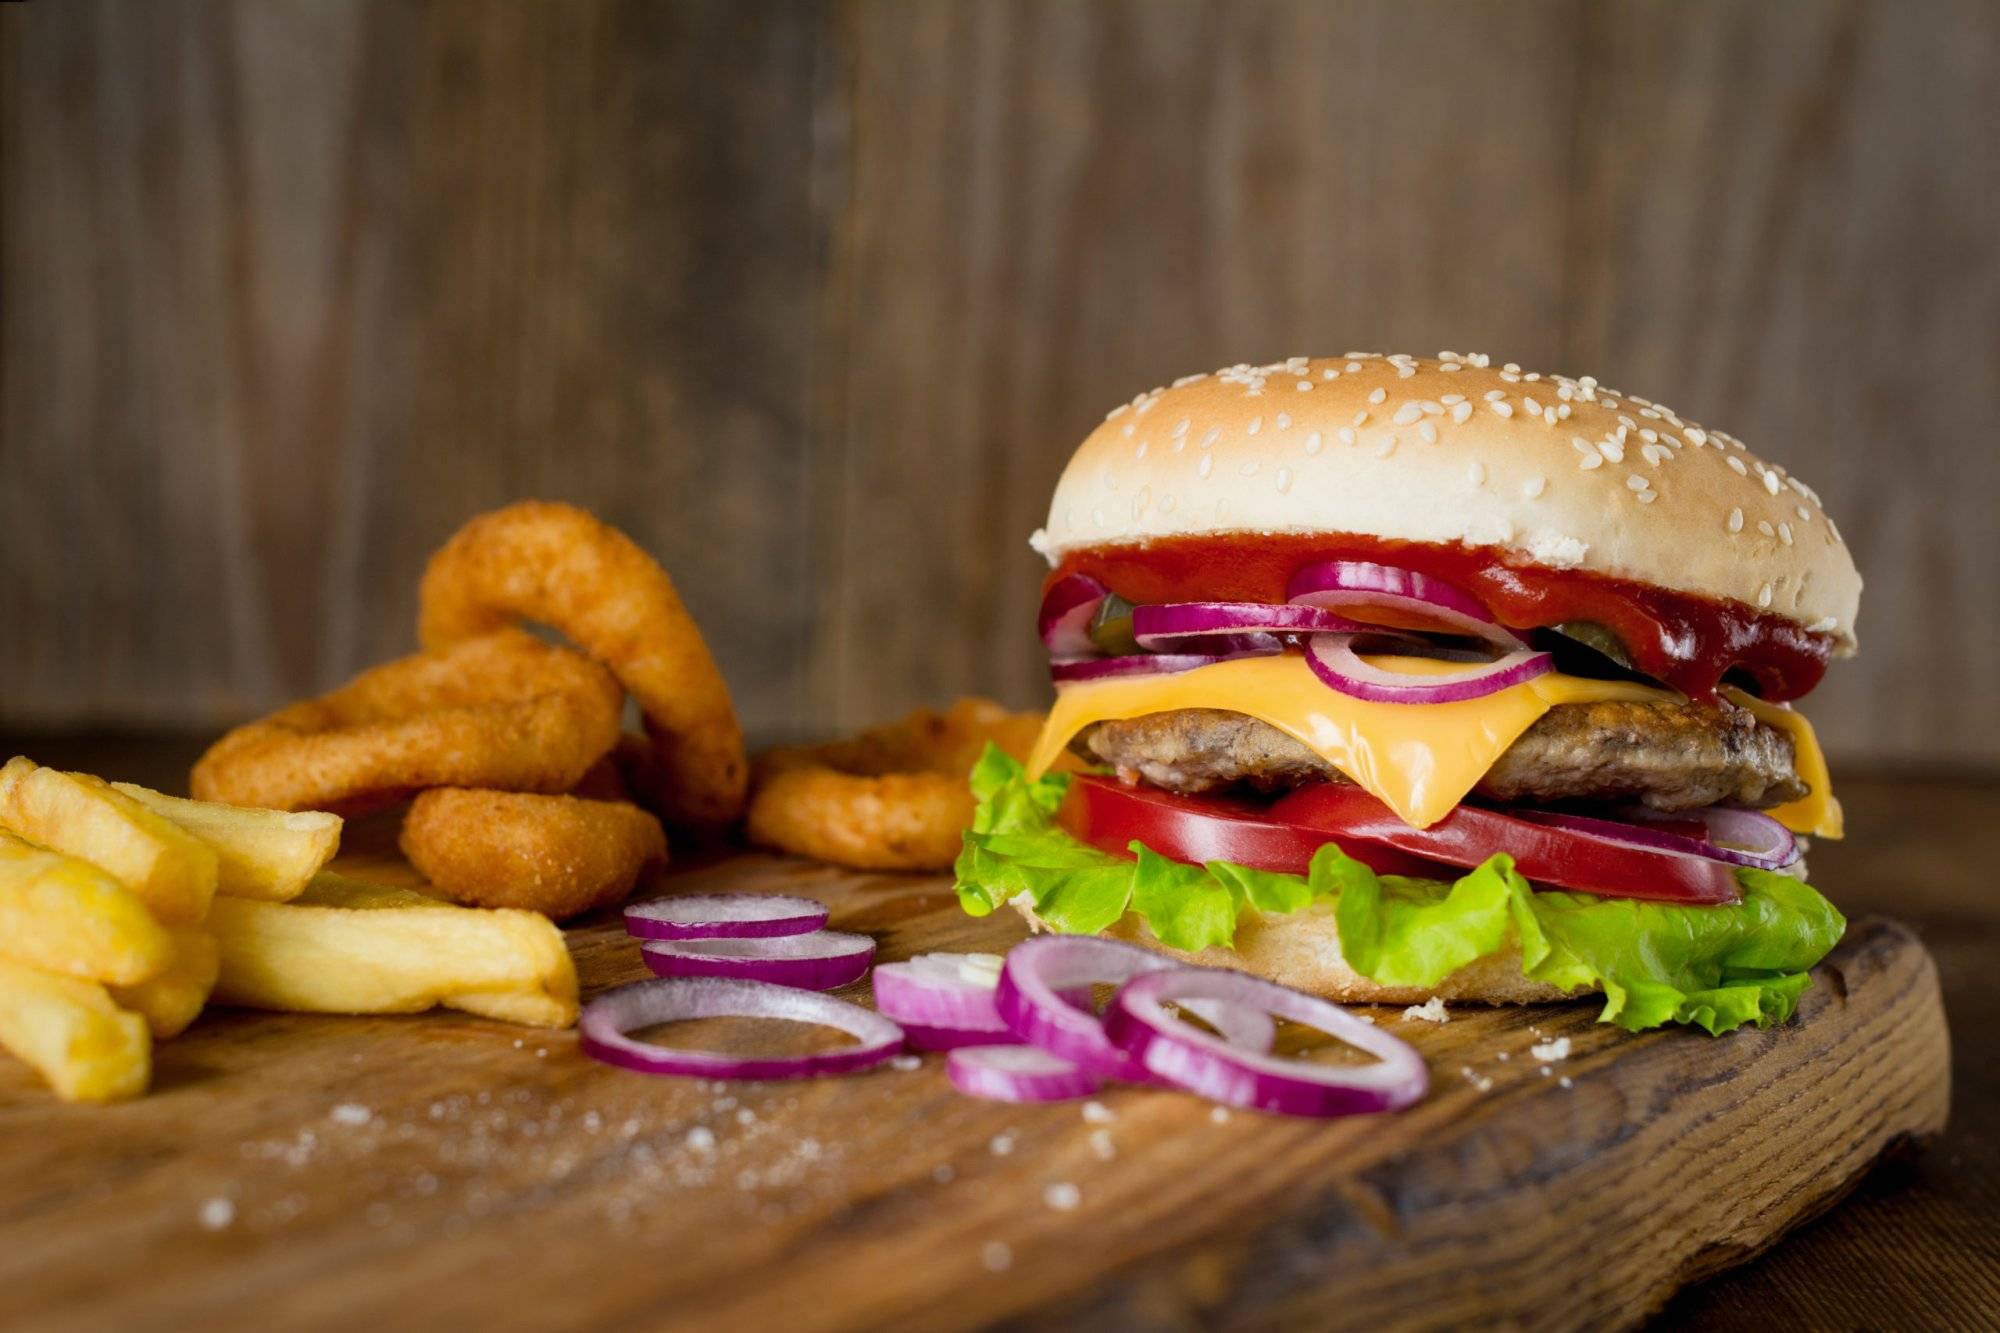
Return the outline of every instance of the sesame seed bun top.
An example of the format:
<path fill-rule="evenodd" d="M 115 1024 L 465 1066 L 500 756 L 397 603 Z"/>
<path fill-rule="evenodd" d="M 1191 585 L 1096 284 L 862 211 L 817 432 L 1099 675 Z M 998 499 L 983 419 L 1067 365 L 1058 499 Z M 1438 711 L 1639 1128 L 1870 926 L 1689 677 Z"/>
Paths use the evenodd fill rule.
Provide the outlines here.
<path fill-rule="evenodd" d="M 1117 407 L 1080 446 L 1056 487 L 1047 526 L 1031 542 L 1052 564 L 1069 552 L 1181 535 L 1337 533 L 1503 549 L 1544 567 L 1580 569 L 1759 608 L 1834 638 L 1839 655 L 1852 653 L 1861 579 L 1841 538 L 1812 489 L 1721 431 L 1704 428 L 1659 404 L 1581 380 L 1488 365 L 1488 358 L 1445 353 L 1438 359 L 1354 353 L 1190 376 Z"/>

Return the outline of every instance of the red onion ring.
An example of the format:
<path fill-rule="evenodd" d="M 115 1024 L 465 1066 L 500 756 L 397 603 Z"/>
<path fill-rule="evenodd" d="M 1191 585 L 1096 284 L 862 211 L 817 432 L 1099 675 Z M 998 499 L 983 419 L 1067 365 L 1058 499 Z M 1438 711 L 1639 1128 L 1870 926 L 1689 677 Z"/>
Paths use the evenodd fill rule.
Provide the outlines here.
<path fill-rule="evenodd" d="M 871 977 L 877 1011 L 898 1021 L 952 1028 L 1007 1030 L 992 1002 L 1005 959 L 995 954 L 926 953 L 902 962 L 876 966 Z"/>
<path fill-rule="evenodd" d="M 641 981 L 616 988 L 588 1002 L 579 1021 L 579 1047 L 586 1055 L 611 1065 L 641 1073 L 712 1078 L 789 1079 L 853 1072 L 882 1062 L 902 1050 L 902 1032 L 892 1020 L 835 997 L 756 981 L 714 978 Z M 804 1056 L 758 1058 L 665 1048 L 631 1038 L 630 1032 L 662 1023 L 712 1017 L 774 1018 L 833 1027 L 854 1036 L 860 1044 Z"/>
<path fill-rule="evenodd" d="M 1154 652 L 1226 651 L 1269 644 L 1266 652 L 1282 647 L 1271 635 L 1328 632 L 1364 632 L 1370 627 L 1315 606 L 1302 604 L 1242 602 L 1190 602 L 1135 606 L 1132 617 L 1134 638 L 1141 647 Z"/>
<path fill-rule="evenodd" d="M 826 905 L 811 899 L 790 896 L 735 893 L 664 898 L 628 905 L 623 911 L 628 934 L 643 939 L 754 938 L 805 934 L 824 928 L 830 915 Z"/>
<path fill-rule="evenodd" d="M 1038 616 L 1038 629 L 1042 640 L 1053 657 L 1065 658 L 1089 655 L 1098 651 L 1088 632 L 1099 606 L 1109 591 L 1101 582 L 1084 575 L 1069 575 L 1057 581 L 1045 594 Z"/>
<path fill-rule="evenodd" d="M 650 971 L 661 977 L 717 977 L 751 980 L 807 990 L 829 990 L 856 980 L 866 973 L 875 951 L 875 940 L 864 935 L 822 930 L 805 935 L 744 939 L 649 940 L 641 948 L 642 957 Z"/>
<path fill-rule="evenodd" d="M 1088 659 L 1051 661 L 1050 669 L 1051 679 L 1060 684 L 1134 675 L 1175 673 L 1190 670 L 1239 657 L 1266 655 L 1279 651 L 1279 646 L 1274 639 L 1269 647 L 1252 650 L 1211 654 L 1137 654 Z"/>
<path fill-rule="evenodd" d="M 1008 953 L 994 998 L 999 1015 L 1023 1042 L 1069 1062 L 1091 1075 L 1135 1082 L 1151 1081 L 1141 1066 L 1109 1040 L 1098 1015 L 1064 997 L 1097 983 L 1118 984 L 1138 975 L 1181 966 L 1170 959 L 1133 946 L 1092 936 L 1042 935 L 1023 942 Z M 1275 1027 L 1265 1012 L 1223 1006 L 1203 1016 L 1240 1047 L 1269 1049 Z"/>
<path fill-rule="evenodd" d="M 1306 565 L 1294 572 L 1287 584 L 1287 599 L 1290 603 L 1336 609 L 1356 619 L 1398 628 L 1475 637 L 1512 652 L 1526 648 L 1522 640 L 1500 625 L 1477 599 L 1458 587 L 1420 573 L 1391 566 L 1359 561 L 1326 561 Z"/>
<path fill-rule="evenodd" d="M 1755 811 L 1718 808 L 1698 809 L 1669 815 L 1629 807 L 1618 812 L 1633 822 L 1530 809 L 1508 809 L 1506 813 L 1525 820 L 1613 842 L 1777 872 L 1796 863 L 1802 857 L 1793 834 L 1769 816 Z M 1709 830 L 1709 842 L 1646 824 L 1668 818 L 1700 820 Z M 1721 840 L 1746 845 L 1737 847 L 1720 845 Z"/>
<path fill-rule="evenodd" d="M 947 1076 L 955 1088 L 969 1096 L 1013 1103 L 1041 1103 L 1086 1097 L 1098 1090 L 1100 1081 L 1067 1061 L 1030 1046 L 1012 1045 L 970 1047 L 952 1051 L 947 1060 Z"/>
<path fill-rule="evenodd" d="M 1524 648 L 1456 672 L 1419 676 L 1388 671 L 1365 662 L 1354 652 L 1354 636 L 1345 634 L 1314 635 L 1308 642 L 1307 661 L 1316 676 L 1333 690 L 1368 701 L 1413 704 L 1449 703 L 1486 696 L 1554 670 L 1553 655 Z"/>
<path fill-rule="evenodd" d="M 1298 1116 L 1325 1117 L 1399 1109 L 1420 1100 L 1429 1085 L 1424 1059 L 1410 1045 L 1327 1001 L 1249 975 L 1227 970 L 1179 967 L 1135 977 L 1120 988 L 1105 1016 L 1105 1034 L 1153 1078 L 1229 1105 Z M 1311 1026 L 1378 1057 L 1378 1063 L 1355 1068 L 1290 1059 L 1241 1048 L 1225 1038 L 1199 1030 L 1171 1014 L 1165 1006 L 1199 999 L 1220 1003 L 1238 1011 L 1254 1010 Z"/>

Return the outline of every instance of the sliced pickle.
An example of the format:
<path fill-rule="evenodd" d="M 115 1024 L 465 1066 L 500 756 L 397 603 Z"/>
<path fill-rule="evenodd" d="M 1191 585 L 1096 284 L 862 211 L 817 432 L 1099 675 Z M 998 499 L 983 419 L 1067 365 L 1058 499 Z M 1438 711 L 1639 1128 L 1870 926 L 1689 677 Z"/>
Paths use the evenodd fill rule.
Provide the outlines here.
<path fill-rule="evenodd" d="M 1133 635 L 1132 618 L 1133 604 L 1113 593 L 1107 593 L 1089 627 L 1089 637 L 1101 652 L 1113 656 L 1133 655 L 1143 652 Z"/>
<path fill-rule="evenodd" d="M 1588 621 L 1567 621 L 1548 627 L 1551 631 L 1592 650 L 1628 671 L 1633 669 L 1631 659 L 1622 642 L 1614 632 L 1600 623 Z"/>

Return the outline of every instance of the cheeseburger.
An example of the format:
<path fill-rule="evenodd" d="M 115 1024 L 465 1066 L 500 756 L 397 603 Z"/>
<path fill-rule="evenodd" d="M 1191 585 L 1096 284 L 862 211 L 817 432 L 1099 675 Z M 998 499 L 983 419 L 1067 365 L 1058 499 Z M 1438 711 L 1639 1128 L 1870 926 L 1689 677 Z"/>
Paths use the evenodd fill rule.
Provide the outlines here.
<path fill-rule="evenodd" d="M 1436 359 L 1356 353 L 1193 375 L 1119 405 L 1075 452 L 1032 545 L 1050 564 L 1039 621 L 1057 697 L 1025 763 L 989 749 L 972 776 L 979 809 L 956 868 L 960 901 L 977 915 L 1011 903 L 1038 929 L 1110 935 L 1344 1001 L 1516 1003 L 1601 992 L 1605 1018 L 1632 1029 L 1690 1022 L 1713 1032 L 1785 1019 L 1845 921 L 1804 879 L 1806 837 L 1839 838 L 1842 818 L 1812 726 L 1795 708 L 1835 657 L 1853 653 L 1860 576 L 1813 490 L 1727 434 L 1606 386 L 1448 353 Z"/>

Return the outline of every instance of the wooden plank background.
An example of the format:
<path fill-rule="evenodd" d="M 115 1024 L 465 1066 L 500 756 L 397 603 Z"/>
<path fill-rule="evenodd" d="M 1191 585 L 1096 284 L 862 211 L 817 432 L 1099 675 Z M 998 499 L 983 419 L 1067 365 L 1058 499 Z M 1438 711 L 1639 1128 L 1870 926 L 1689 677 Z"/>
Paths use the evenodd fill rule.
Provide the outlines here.
<path fill-rule="evenodd" d="M 967 689 L 1026 704 L 1043 696 L 1030 619 L 1040 567 L 1024 547 L 1063 460 L 1107 405 L 1189 369 L 1355 346 L 1468 350 L 1605 379 L 1736 431 L 1823 491 L 1869 576 L 1859 661 L 1837 665 L 1814 709 L 1833 748 L 1851 759 L 2000 764 L 2000 449 L 2000 183 L 1989 140 L 2000 119 L 2000 9 L 1978 0 L 1344 3 L 443 3 L 181 0 L 143 5 L 35 1 L 0 13 L 0 725 L 214 727 L 408 647 L 421 560 L 467 513 L 525 494 L 576 499 L 624 526 L 664 557 L 715 641 L 753 731 L 772 737 L 858 723 Z"/>

